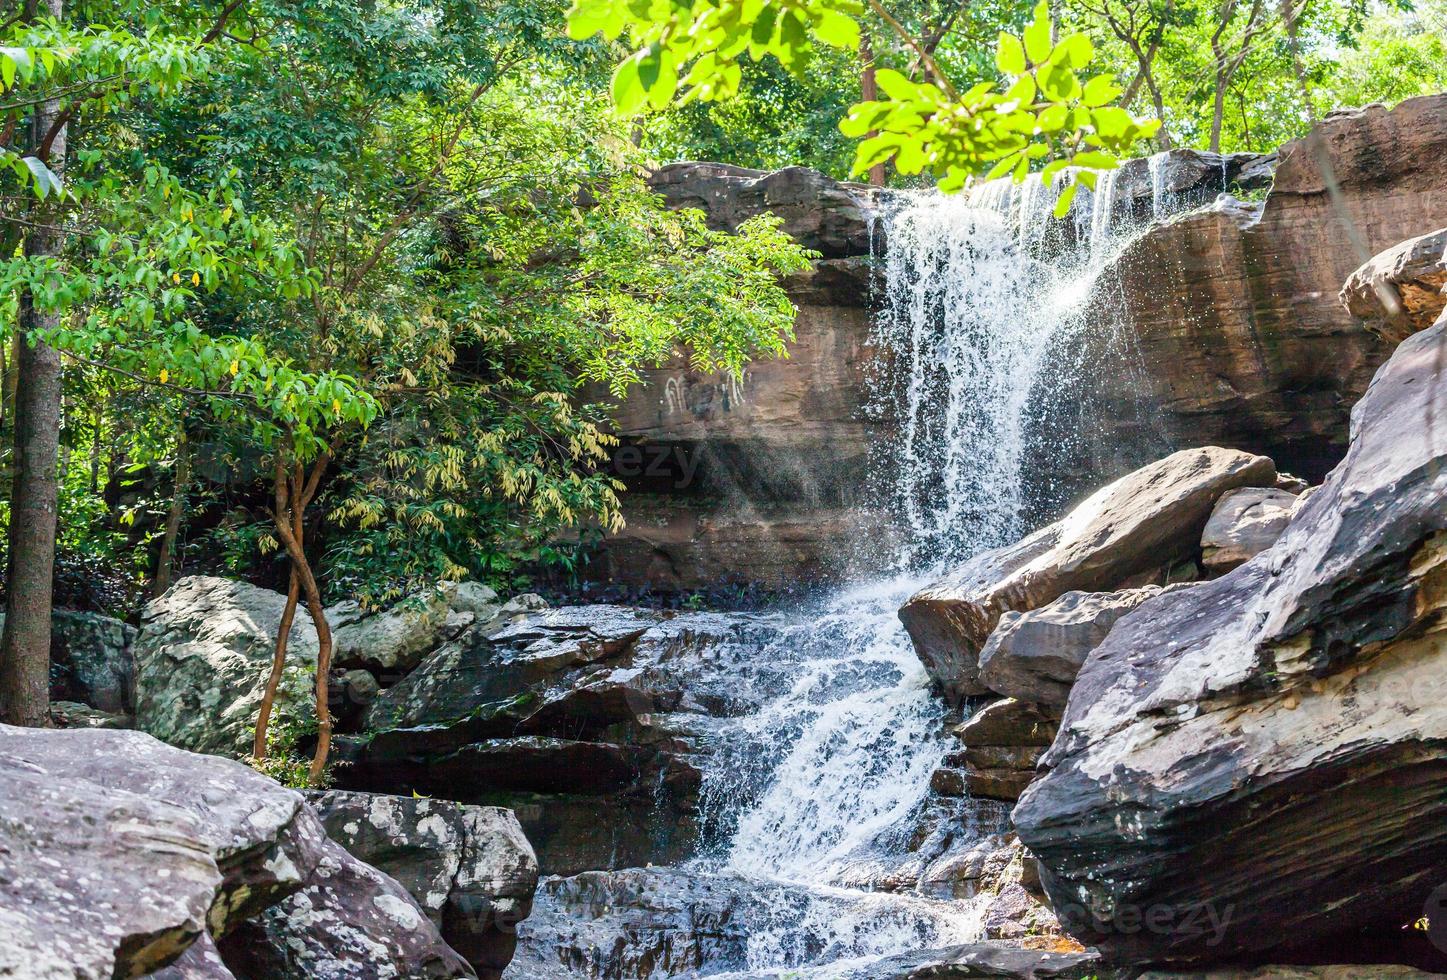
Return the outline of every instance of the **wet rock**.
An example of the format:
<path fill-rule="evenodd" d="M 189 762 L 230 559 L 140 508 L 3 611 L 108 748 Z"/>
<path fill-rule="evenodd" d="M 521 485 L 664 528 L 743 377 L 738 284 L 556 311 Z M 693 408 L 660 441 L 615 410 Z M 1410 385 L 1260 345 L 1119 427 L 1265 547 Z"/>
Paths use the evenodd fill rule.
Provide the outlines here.
<path fill-rule="evenodd" d="M 665 613 L 614 606 L 587 606 L 519 613 L 474 627 L 428 656 L 409 676 L 377 697 L 365 719 L 373 733 L 358 764 L 344 777 L 351 788 L 392 791 L 409 790 L 476 803 L 503 803 L 515 809 L 548 874 L 667 859 L 687 848 L 696 829 L 692 814 L 702 776 L 692 756 L 705 748 L 710 712 L 732 711 L 747 691 L 738 685 L 712 690 L 723 682 L 711 676 L 712 658 L 734 649 L 751 629 L 770 636 L 759 618 Z M 618 813 L 618 818 L 600 822 L 598 812 Z"/>
<path fill-rule="evenodd" d="M 946 760 L 962 766 L 966 788 L 972 796 L 1007 801 L 1016 800 L 1035 776 L 1037 762 L 1056 735 L 1061 709 L 1048 705 L 1007 698 L 989 704 L 975 711 L 955 732 L 964 745 L 964 752 L 951 754 Z"/>
<path fill-rule="evenodd" d="M 1242 564 L 1271 546 L 1284 530 L 1298 501 L 1298 495 L 1274 488 L 1243 488 L 1224 495 L 1217 503 L 1202 534 L 1202 564 L 1209 573 L 1220 574 Z"/>
<path fill-rule="evenodd" d="M 448 947 L 420 905 L 393 879 L 352 856 L 338 844 L 326 840 L 320 859 L 302 890 L 269 907 L 219 940 L 217 945 L 226 964 L 240 980 L 308 980 L 322 976 L 331 980 L 375 980 L 380 977 L 431 979 L 475 976 L 465 960 Z M 309 808 L 303 812 L 315 824 L 316 817 Z"/>
<path fill-rule="evenodd" d="M 142 627 L 133 647 L 136 664 L 136 726 L 168 743 L 194 751 L 242 757 L 251 751 L 256 717 L 268 674 L 286 596 L 237 581 L 205 576 L 184 578 L 144 610 Z M 316 646 L 314 627 L 305 609 L 299 609 L 290 634 L 288 657 L 299 669 L 286 675 L 278 699 L 279 708 L 305 718 L 310 714 L 311 694 L 304 667 L 315 664 Z"/>
<path fill-rule="evenodd" d="M 1438 973 L 1428 973 L 1416 968 L 1402 965 L 1373 964 L 1369 965 L 1335 965 L 1313 966 L 1272 965 L 1257 967 L 1227 968 L 1202 971 L 1175 972 L 1158 970 L 1147 970 L 1134 976 L 1131 980 L 1436 980 L 1447 975 Z"/>
<path fill-rule="evenodd" d="M 312 801 L 330 837 L 358 858 L 395 879 L 416 900 L 448 944 L 471 964 L 484 980 L 499 977 L 514 953 L 517 926 L 529 913 L 538 878 L 537 858 L 511 810 L 463 805 L 446 801 L 338 791 L 312 795 Z"/>
<path fill-rule="evenodd" d="M 1447 388 L 1440 374 L 1447 319 L 1403 342 L 1353 412 L 1352 444 L 1345 460 L 1305 502 L 1272 548 L 1218 579 L 1156 600 L 1120 621 L 1080 672 L 1057 738 L 1013 815 L 1021 838 L 1043 864 L 1042 880 L 1065 927 L 1113 960 L 1208 965 L 1239 958 L 1320 961 L 1363 956 L 1425 964 L 1443 959 L 1420 932 L 1402 927 L 1420 918 L 1447 865 L 1447 766 L 1439 749 L 1447 735 L 1447 688 L 1442 631 L 1447 618 L 1447 427 L 1423 422 L 1447 416 Z M 1145 911 L 1154 925 L 1139 928 Z"/>
<path fill-rule="evenodd" d="M 978 943 L 898 957 L 873 965 L 870 977 L 887 977 L 891 980 L 984 980 L 989 977 L 1007 980 L 1083 980 L 1101 975 L 1098 955 L 1092 952 L 1055 952 L 1027 949 L 1013 942 L 996 941 Z"/>
<path fill-rule="evenodd" d="M 1068 592 L 1047 605 L 1025 612 L 1005 612 L 980 653 L 980 681 L 994 692 L 1023 701 L 1064 706 L 1076 675 L 1090 652 L 1103 640 L 1117 620 L 1163 590 L 1158 586 L 1104 593 Z M 1228 497 L 1256 491 L 1233 491 Z"/>
<path fill-rule="evenodd" d="M 1207 447 L 1178 452 L 1136 471 L 1099 490 L 1061 520 L 1038 531 L 1018 543 L 978 555 L 955 572 L 913 595 L 898 613 L 931 677 L 950 697 L 987 693 L 979 675 L 978 654 L 1004 612 L 1037 609 L 1071 590 L 1106 591 L 1137 583 L 1128 580 L 1196 554 L 1200 535 L 1218 497 L 1241 486 L 1273 486 L 1277 474 L 1271 459 L 1233 450 Z"/>
<path fill-rule="evenodd" d="M 448 601 L 441 592 L 436 591 L 401 602 L 389 609 L 368 615 L 335 629 L 333 659 L 339 667 L 359 667 L 396 677 L 414 668 L 426 652 L 436 646 L 448 616 Z"/>
<path fill-rule="evenodd" d="M 1339 299 L 1348 312 L 1366 322 L 1367 328 L 1392 343 L 1398 343 L 1413 333 L 1430 327 L 1447 304 L 1447 227 L 1405 241 L 1377 254 L 1352 273 L 1341 289 Z"/>

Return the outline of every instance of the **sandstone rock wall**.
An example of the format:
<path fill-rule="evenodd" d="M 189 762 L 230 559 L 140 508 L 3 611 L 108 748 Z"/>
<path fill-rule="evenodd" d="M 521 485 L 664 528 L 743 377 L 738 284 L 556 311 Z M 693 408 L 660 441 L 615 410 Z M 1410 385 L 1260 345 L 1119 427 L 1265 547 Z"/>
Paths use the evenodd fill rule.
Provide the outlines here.
<path fill-rule="evenodd" d="M 1334 114 L 1320 124 L 1317 134 L 1341 193 L 1334 201 L 1311 137 L 1282 146 L 1273 186 L 1263 203 L 1222 205 L 1169 222 L 1143 236 L 1121 256 L 1113 273 L 1103 277 L 1096 297 L 1100 339 L 1118 322 L 1130 330 L 1125 348 L 1101 357 L 1100 387 L 1092 394 L 1086 428 L 1094 433 L 1090 470 L 1107 473 L 1178 445 L 1207 444 L 1244 448 L 1272 456 L 1281 469 L 1319 480 L 1346 452 L 1348 413 L 1394 345 L 1368 331 L 1337 302 L 1338 291 L 1353 269 L 1387 246 L 1442 228 L 1447 222 L 1447 94 L 1409 99 L 1390 111 L 1380 105 Z"/>

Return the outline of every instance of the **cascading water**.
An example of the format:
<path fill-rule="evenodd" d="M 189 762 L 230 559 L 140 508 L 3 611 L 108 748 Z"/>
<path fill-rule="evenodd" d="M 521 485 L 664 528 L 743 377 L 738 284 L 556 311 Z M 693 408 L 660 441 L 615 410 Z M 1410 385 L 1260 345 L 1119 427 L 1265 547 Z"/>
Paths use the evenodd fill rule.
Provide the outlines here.
<path fill-rule="evenodd" d="M 875 382 L 880 407 L 898 424 L 898 439 L 880 450 L 884 481 L 911 539 L 893 577 L 836 593 L 807 608 L 773 617 L 773 640 L 716 657 L 721 682 L 759 695 L 711 732 L 701 803 L 713 841 L 686 866 L 611 873 L 601 897 L 581 898 L 578 883 L 549 882 L 523 932 L 524 959 L 547 966 L 509 975 L 558 976 L 558 957 L 541 948 L 566 934 L 572 949 L 594 950 L 567 963 L 574 976 L 846 977 L 882 956 L 967 942 L 979 936 L 978 910 L 969 903 L 880 886 L 898 879 L 920 837 L 917 824 L 932 804 L 930 781 L 950 747 L 941 706 L 897 618 L 897 609 L 917 586 L 947 565 L 1021 535 L 1030 505 L 1022 473 L 1033 428 L 1055 398 L 1068 397 L 1079 364 L 1069 356 L 1092 281 L 1131 235 L 1113 212 L 1113 175 L 1105 175 L 1095 196 L 1083 193 L 1065 223 L 1050 218 L 1057 190 L 1034 179 L 1019 185 L 993 181 L 961 196 L 910 195 L 878 217 L 886 246 L 877 339 L 884 354 Z M 693 931 L 688 956 L 675 957 L 665 937 L 631 959 L 618 952 L 639 936 L 638 920 L 619 908 L 631 904 L 664 923 L 656 935 Z M 1175 207 L 1168 194 L 1156 188 L 1150 212 L 1161 217 Z M 967 802 L 949 821 L 966 826 L 973 817 Z M 758 692 L 755 677 L 766 664 L 770 690 Z"/>

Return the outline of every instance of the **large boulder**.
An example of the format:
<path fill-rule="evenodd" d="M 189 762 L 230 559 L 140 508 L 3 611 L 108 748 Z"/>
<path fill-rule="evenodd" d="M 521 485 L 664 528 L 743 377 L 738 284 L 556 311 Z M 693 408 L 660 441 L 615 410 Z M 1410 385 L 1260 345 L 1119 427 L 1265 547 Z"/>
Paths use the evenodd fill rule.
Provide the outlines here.
<path fill-rule="evenodd" d="M 446 945 L 422 908 L 398 882 L 356 858 L 339 845 L 325 840 L 325 850 L 303 889 L 269 908 L 217 941 L 224 962 L 240 980 L 375 980 L 381 976 L 425 980 L 476 976 L 465 960 Z M 307 817 L 317 820 L 308 808 Z"/>
<path fill-rule="evenodd" d="M 166 965 L 206 932 L 221 935 L 263 908 L 298 890 L 319 859 L 325 842 L 319 826 L 306 818 L 301 797 L 240 764 L 174 749 L 138 732 L 33 730 L 0 725 L 0 919 L 6 939 L 0 946 L 0 974 L 23 976 L 137 976 Z"/>
<path fill-rule="evenodd" d="M 338 666 L 364 668 L 374 673 L 398 679 L 416 666 L 427 652 L 436 646 L 448 621 L 449 603 L 441 591 L 435 590 L 430 593 L 412 597 L 388 609 L 368 615 L 358 615 L 348 610 L 345 622 L 335 629 L 333 659 Z"/>
<path fill-rule="evenodd" d="M 333 790 L 313 796 L 312 801 L 330 837 L 360 859 L 395 878 L 419 904 L 450 946 L 468 961 L 483 980 L 496 980 L 512 959 L 518 924 L 528 916 L 538 879 L 537 860 L 513 813 L 503 808 L 472 806 L 426 799 Z"/>
<path fill-rule="evenodd" d="M 1298 496 L 1284 489 L 1251 487 L 1233 491 L 1223 496 L 1217 503 L 1202 533 L 1202 566 L 1209 573 L 1222 573 L 1240 565 L 1271 546 L 1284 530 L 1298 502 Z"/>
<path fill-rule="evenodd" d="M 1209 447 L 1180 451 L 1136 471 L 1097 491 L 1060 521 L 1039 530 L 1016 544 L 977 555 L 954 573 L 914 594 L 898 613 L 931 677 L 951 697 L 987 693 L 979 675 L 978 654 L 1004 612 L 1037 609 L 1069 591 L 1108 591 L 1132 584 L 1131 578 L 1166 568 L 1197 553 L 1201 532 L 1219 496 L 1242 486 L 1273 486 L 1277 475 L 1271 459 L 1233 450 Z"/>
<path fill-rule="evenodd" d="M 1064 706 L 1077 673 L 1092 650 L 1102 642 L 1114 623 L 1146 600 L 1161 593 L 1161 587 L 1145 586 L 1113 592 L 1068 592 L 1052 602 L 1035 610 L 1004 613 L 980 653 L 980 681 L 989 689 L 1012 699 Z M 1231 496 L 1252 491 L 1235 491 Z"/>
<path fill-rule="evenodd" d="M 250 752 L 257 714 L 267 679 L 286 596 L 242 582 L 207 576 L 182 578 L 164 596 L 145 607 L 142 629 L 134 645 L 136 668 L 136 726 L 168 743 L 194 751 L 240 757 Z M 307 666 L 314 670 L 317 646 L 313 624 L 305 609 L 298 609 L 289 637 L 288 660 L 294 667 L 285 677 L 277 700 L 281 711 L 295 711 L 300 718 L 311 712 Z"/>
<path fill-rule="evenodd" d="M 962 764 L 964 786 L 972 796 L 990 799 L 1015 801 L 1035 777 L 1037 763 L 1056 735 L 1061 715 L 1059 707 L 1006 698 L 979 708 L 962 724 L 955 729 L 955 734 L 963 744 L 963 751 L 947 756 L 946 763 Z"/>
<path fill-rule="evenodd" d="M 79 703 L 109 714 L 125 715 L 132 711 L 134 676 L 134 659 L 130 650 L 138 630 L 124 622 L 98 613 L 57 609 L 52 613 L 52 632 L 50 654 L 50 696 L 52 700 Z M 6 616 L 0 610 L 0 630 Z"/>
<path fill-rule="evenodd" d="M 1353 272 L 1342 288 L 1338 298 L 1350 314 L 1363 320 L 1368 328 L 1394 343 L 1431 325 L 1447 304 L 1447 227 L 1402 242 L 1377 254 Z"/>
<path fill-rule="evenodd" d="M 1447 398 L 1442 376 L 1447 319 L 1403 342 L 1354 410 L 1350 449 L 1344 461 L 1305 502 L 1272 548 L 1217 580 L 1152 600 L 1121 620 L 1080 671 L 1057 738 L 1013 815 L 1021 838 L 1043 864 L 1043 881 L 1066 928 L 1120 962 L 1207 964 L 1249 957 L 1260 963 L 1281 950 L 1310 963 L 1381 952 L 1385 961 L 1441 963 L 1444 955 L 1409 925 L 1423 916 L 1447 864 L 1447 551 Z"/>

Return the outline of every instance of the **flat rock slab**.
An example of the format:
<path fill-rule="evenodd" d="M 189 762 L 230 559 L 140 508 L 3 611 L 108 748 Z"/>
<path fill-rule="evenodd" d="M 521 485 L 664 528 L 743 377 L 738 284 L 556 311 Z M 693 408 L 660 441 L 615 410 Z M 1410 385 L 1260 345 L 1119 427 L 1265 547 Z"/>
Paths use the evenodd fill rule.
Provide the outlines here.
<path fill-rule="evenodd" d="M 1213 506 L 1224 493 L 1245 486 L 1274 486 L 1277 474 L 1271 459 L 1234 450 L 1209 447 L 1181 451 L 1140 469 L 1099 490 L 1061 520 L 1042 529 L 1015 544 L 978 555 L 954 573 L 913 595 L 899 614 L 930 676 L 950 697 L 987 693 L 979 675 L 978 654 L 1004 612 L 1037 609 L 1069 591 L 1112 591 L 1132 584 L 1129 579 L 1194 555 Z"/>
<path fill-rule="evenodd" d="M 1004 980 L 1079 980 L 1101 976 L 1100 959 L 1095 952 L 1061 953 L 1025 949 L 1015 943 L 998 941 L 973 944 L 915 954 L 875 964 L 868 977 L 888 977 L 892 980 L 984 980 L 989 977 Z"/>
<path fill-rule="evenodd" d="M 1346 459 L 1305 502 L 1272 548 L 1216 580 L 1157 599 L 1121 620 L 1083 666 L 1043 770 L 1013 811 L 1020 838 L 1041 861 L 1043 881 L 1063 924 L 1114 962 L 1210 965 L 1247 957 L 1258 962 L 1377 941 L 1386 960 L 1433 953 L 1423 933 L 1402 926 L 1421 918 L 1447 862 L 1447 500 L 1447 423 L 1447 394 L 1441 367 L 1447 319 L 1404 341 L 1354 409 L 1351 445 Z"/>

